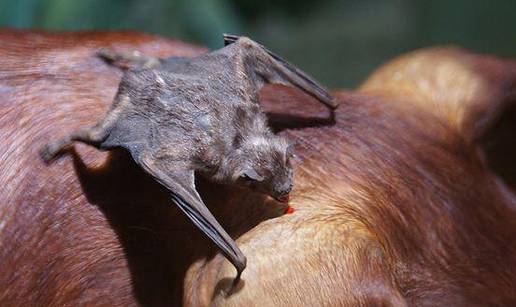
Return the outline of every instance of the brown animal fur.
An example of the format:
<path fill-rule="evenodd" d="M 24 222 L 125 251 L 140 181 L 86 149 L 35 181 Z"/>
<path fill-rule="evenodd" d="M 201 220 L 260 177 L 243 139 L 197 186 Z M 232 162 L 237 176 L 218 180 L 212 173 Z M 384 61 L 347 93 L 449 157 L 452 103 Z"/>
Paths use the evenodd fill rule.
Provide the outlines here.
<path fill-rule="evenodd" d="M 49 135 L 63 136 L 79 127 L 91 124 L 109 107 L 121 74 L 92 55 L 101 47 L 129 50 L 134 49 L 153 56 L 192 55 L 205 51 L 188 45 L 134 33 L 94 33 L 56 34 L 4 31 L 0 33 L 0 127 L 1 135 L 0 218 L 0 301 L 4 305 L 143 305 L 300 306 L 412 305 L 421 306 L 507 306 L 516 304 L 516 197 L 486 165 L 492 162 L 479 145 L 501 111 L 514 100 L 516 63 L 454 49 L 428 49 L 405 55 L 377 71 L 357 92 L 338 92 L 341 105 L 336 113 L 334 126 L 326 121 L 327 111 L 301 92 L 281 86 L 267 87 L 262 93 L 262 103 L 269 112 L 271 125 L 296 142 L 295 185 L 290 204 L 297 209 L 293 215 L 282 215 L 285 208 L 261 196 L 200 181 L 198 187 L 207 204 L 248 257 L 248 267 L 242 277 L 244 284 L 229 295 L 225 294 L 233 276 L 232 267 L 182 216 L 170 201 L 166 192 L 140 171 L 122 151 L 107 156 L 81 145 L 48 168 L 38 159 L 37 151 Z"/>

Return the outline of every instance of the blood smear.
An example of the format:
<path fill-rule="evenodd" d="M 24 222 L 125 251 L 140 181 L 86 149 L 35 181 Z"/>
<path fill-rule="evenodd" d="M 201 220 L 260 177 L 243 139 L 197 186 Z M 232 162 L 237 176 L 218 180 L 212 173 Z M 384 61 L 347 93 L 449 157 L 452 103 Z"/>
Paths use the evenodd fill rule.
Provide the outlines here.
<path fill-rule="evenodd" d="M 288 206 L 285 213 L 288 214 L 292 214 L 296 211 L 295 210 L 293 207 L 289 206 Z"/>

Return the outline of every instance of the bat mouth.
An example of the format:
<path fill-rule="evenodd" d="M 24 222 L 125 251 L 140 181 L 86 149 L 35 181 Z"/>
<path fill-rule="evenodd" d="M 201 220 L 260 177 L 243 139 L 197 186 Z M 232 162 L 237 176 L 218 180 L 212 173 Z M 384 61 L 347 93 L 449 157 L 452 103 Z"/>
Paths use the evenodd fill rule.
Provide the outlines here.
<path fill-rule="evenodd" d="M 288 203 L 290 199 L 290 195 L 288 194 L 284 195 L 278 197 L 275 197 L 276 200 L 282 203 L 288 204 L 286 203 Z"/>

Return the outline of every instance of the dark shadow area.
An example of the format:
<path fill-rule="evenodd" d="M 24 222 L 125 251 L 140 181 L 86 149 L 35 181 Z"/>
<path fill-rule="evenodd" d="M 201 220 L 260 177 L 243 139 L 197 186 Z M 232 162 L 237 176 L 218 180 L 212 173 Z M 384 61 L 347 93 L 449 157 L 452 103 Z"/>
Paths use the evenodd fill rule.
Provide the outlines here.
<path fill-rule="evenodd" d="M 299 129 L 313 127 L 331 126 L 335 124 L 335 112 L 328 112 L 331 114 L 327 117 L 304 117 L 298 116 L 282 113 L 273 113 L 271 112 L 266 114 L 270 125 L 272 129 L 275 133 L 290 129 Z"/>
<path fill-rule="evenodd" d="M 291 129 L 315 128 L 334 125 L 336 121 L 335 113 L 339 106 L 336 110 L 332 110 L 326 106 L 320 101 L 299 89 L 291 86 L 276 84 L 266 84 L 260 92 L 260 104 L 266 115 L 271 129 L 276 133 Z M 345 103 L 341 99 L 337 98 L 340 104 Z"/>
<path fill-rule="evenodd" d="M 507 185 L 514 191 L 516 191 L 516 164 L 514 163 L 516 156 L 516 101 L 509 104 L 509 106 L 501 115 L 497 123 L 493 126 L 482 140 L 482 145 L 487 158 L 488 164 L 493 171 L 504 180 Z"/>
<path fill-rule="evenodd" d="M 232 295 L 237 293 L 243 289 L 245 285 L 245 280 L 240 280 L 234 287 L 233 285 L 234 279 L 228 278 L 221 278 L 223 279 L 219 280 L 216 286 L 212 296 L 212 300 L 219 296 L 228 297 Z"/>
<path fill-rule="evenodd" d="M 134 295 L 143 306 L 182 306 L 184 277 L 190 265 L 201 258 L 212 259 L 217 253 L 217 249 L 179 210 L 169 197 L 168 192 L 145 173 L 135 164 L 128 153 L 122 150 L 112 151 L 107 162 L 99 168 L 91 169 L 86 166 L 80 156 L 72 149 L 75 170 L 80 181 L 84 192 L 90 203 L 95 204 L 103 213 L 117 235 L 125 253 L 132 279 Z M 244 206 L 246 197 L 261 197 L 240 191 L 232 191 L 231 187 L 217 186 L 200 179 L 197 185 L 201 195 L 212 212 L 230 234 L 235 238 L 252 228 L 265 219 L 281 215 L 281 210 L 272 206 L 250 207 Z M 242 195 L 242 203 L 228 201 L 236 195 Z M 225 203 L 231 203 L 224 208 Z"/>
<path fill-rule="evenodd" d="M 181 280 L 186 271 L 188 263 L 194 261 L 192 253 L 182 249 L 184 237 L 190 237 L 194 241 L 202 241 L 202 238 L 195 235 L 195 230 L 188 227 L 186 219 L 180 215 L 177 209 L 167 197 L 167 193 L 141 170 L 136 165 L 127 153 L 120 150 L 112 152 L 108 161 L 101 169 L 89 170 L 77 154 L 73 151 L 74 166 L 84 192 L 89 202 L 95 204 L 103 213 L 117 235 L 125 253 L 132 279 L 134 295 L 143 306 L 162 306 L 180 302 L 183 290 Z M 206 255 L 213 257 L 213 250 L 205 250 Z"/>

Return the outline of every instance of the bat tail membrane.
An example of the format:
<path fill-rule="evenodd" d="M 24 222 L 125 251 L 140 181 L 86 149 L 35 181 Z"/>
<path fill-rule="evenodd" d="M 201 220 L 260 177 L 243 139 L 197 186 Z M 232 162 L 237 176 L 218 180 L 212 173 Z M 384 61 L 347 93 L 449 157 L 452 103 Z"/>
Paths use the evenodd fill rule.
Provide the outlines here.
<path fill-rule="evenodd" d="M 337 108 L 338 104 L 337 100 L 321 85 L 310 76 L 263 46 L 255 42 L 258 46 L 268 54 L 278 65 L 276 73 L 280 74 L 284 79 L 313 96 L 332 109 Z M 240 37 L 240 36 L 228 34 L 223 34 L 225 47 L 237 41 Z"/>

